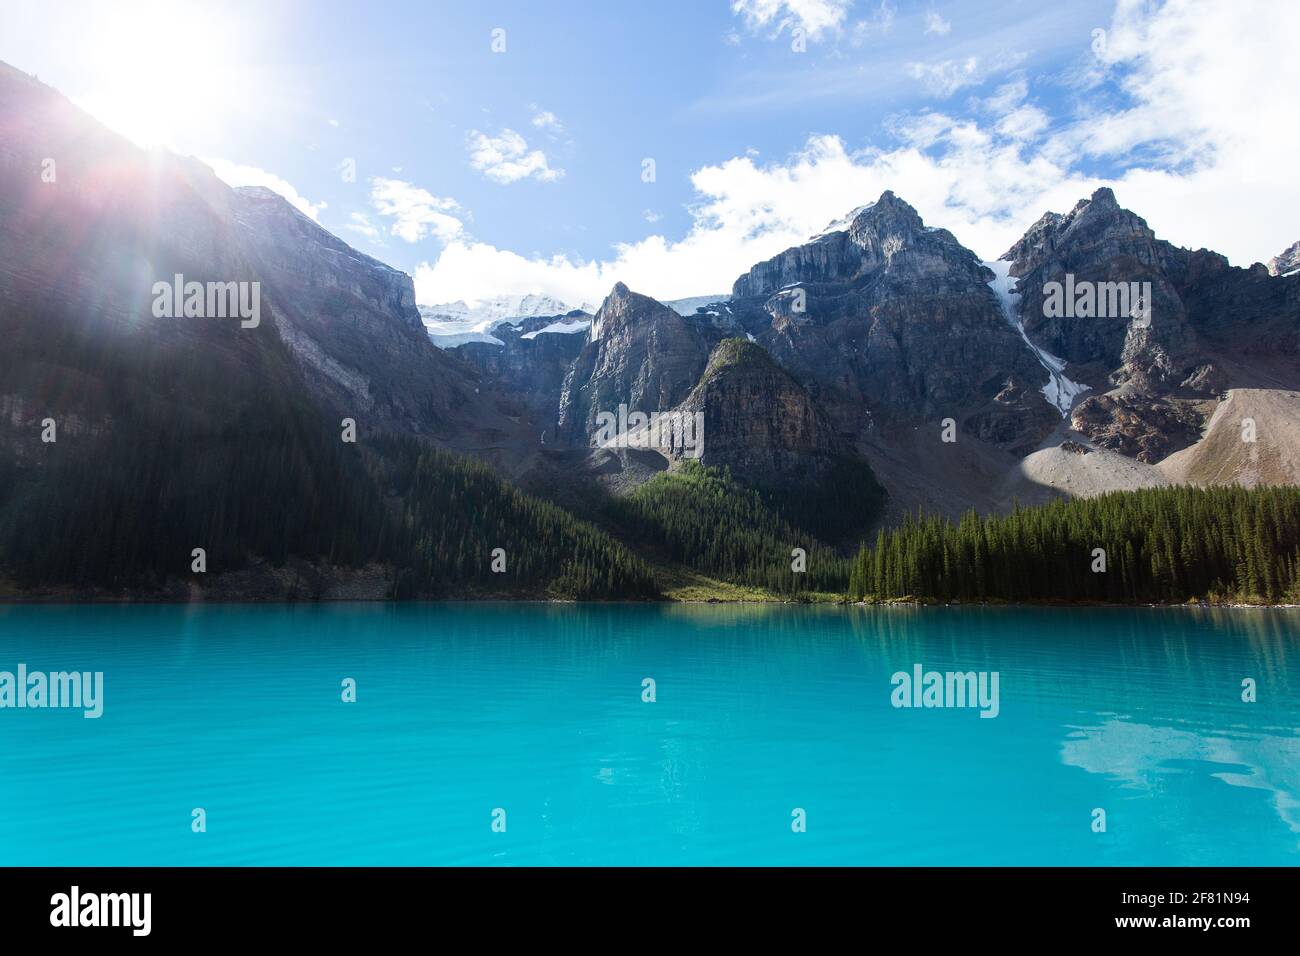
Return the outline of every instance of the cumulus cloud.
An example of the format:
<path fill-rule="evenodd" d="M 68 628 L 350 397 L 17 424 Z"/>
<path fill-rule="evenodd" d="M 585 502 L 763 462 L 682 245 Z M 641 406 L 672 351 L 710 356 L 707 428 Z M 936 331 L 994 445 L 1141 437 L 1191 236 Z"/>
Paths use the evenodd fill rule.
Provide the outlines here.
<path fill-rule="evenodd" d="M 896 140 L 890 148 L 851 149 L 837 134 L 814 135 L 791 157 L 763 164 L 749 154 L 700 168 L 690 178 L 697 195 L 690 231 L 676 239 L 657 235 L 613 246 L 609 255 L 595 260 L 526 256 L 460 237 L 450 242 L 437 260 L 416 269 L 418 301 L 478 300 L 505 293 L 545 292 L 567 301 L 601 300 L 615 281 L 666 300 L 720 291 L 755 263 L 803 241 L 854 207 L 890 189 L 916 207 L 928 224 L 946 227 L 984 259 L 999 257 L 1045 210 L 1066 211 L 1100 185 L 1113 186 L 1120 201 L 1144 216 L 1159 235 L 1183 246 L 1216 248 L 1240 266 L 1273 255 L 1300 234 L 1300 184 L 1289 174 L 1300 146 L 1300 124 L 1286 122 L 1275 98 L 1260 91 L 1286 91 L 1300 86 L 1300 60 L 1291 55 L 1290 38 L 1300 34 L 1300 5 L 1231 7 L 1208 0 L 1171 0 L 1159 8 L 1134 0 L 1120 0 L 1099 60 L 1125 101 L 1117 110 L 1052 117 L 1028 100 L 1029 82 L 1017 77 L 977 104 L 975 119 L 928 111 L 902 118 L 890 128 Z M 1088 36 L 1082 36 L 1080 54 L 1090 56 Z"/>
<path fill-rule="evenodd" d="M 206 157 L 202 161 L 214 170 L 217 177 L 232 187 L 253 186 L 265 187 L 282 196 L 303 214 L 314 220 L 318 220 L 320 212 L 328 207 L 324 201 L 314 203 L 302 196 L 295 187 L 277 175 L 257 167 L 238 164 L 222 158 Z"/>
<path fill-rule="evenodd" d="M 741 16 L 750 30 L 755 32 L 768 29 L 778 33 L 786 29 L 802 29 L 809 40 L 816 40 L 829 33 L 839 33 L 853 0 L 732 0 L 731 7 L 733 13 Z"/>
<path fill-rule="evenodd" d="M 392 220 L 389 233 L 410 243 L 418 242 L 431 235 L 445 243 L 462 235 L 464 231 L 463 222 L 451 213 L 460 209 L 459 204 L 453 199 L 434 196 L 426 190 L 404 181 L 378 177 L 371 181 L 371 203 L 378 215 Z"/>
<path fill-rule="evenodd" d="M 531 177 L 543 182 L 556 181 L 564 176 L 564 170 L 551 167 L 544 152 L 539 149 L 530 150 L 524 137 L 512 129 L 505 128 L 495 137 L 476 130 L 469 131 L 467 142 L 471 166 L 496 182 L 507 184 Z"/>
<path fill-rule="evenodd" d="M 610 257 L 593 262 L 566 257 L 534 258 L 468 240 L 451 242 L 435 263 L 420 265 L 415 276 L 418 301 L 479 300 L 506 291 L 541 291 L 569 301 L 600 300 L 617 280 L 662 299 L 709 293 L 727 287 L 750 266 L 808 238 L 851 209 L 890 188 L 918 207 L 927 220 L 951 227 L 968 244 L 999 255 L 1031 220 L 998 222 L 996 217 L 1015 196 L 1025 205 L 1061 179 L 1061 170 L 1043 164 L 1031 180 L 1014 144 L 1001 143 L 970 125 L 947 124 L 941 137 L 948 146 L 945 166 L 909 144 L 892 152 L 851 152 L 837 135 L 814 135 L 800 152 L 783 162 L 761 165 L 748 155 L 696 170 L 691 181 L 701 201 L 693 207 L 695 222 L 686 237 L 675 241 L 659 235 L 615 246 Z M 1084 183 L 1061 189 L 1071 205 L 1084 188 Z M 962 180 L 982 174 L 983 189 L 978 190 Z"/>

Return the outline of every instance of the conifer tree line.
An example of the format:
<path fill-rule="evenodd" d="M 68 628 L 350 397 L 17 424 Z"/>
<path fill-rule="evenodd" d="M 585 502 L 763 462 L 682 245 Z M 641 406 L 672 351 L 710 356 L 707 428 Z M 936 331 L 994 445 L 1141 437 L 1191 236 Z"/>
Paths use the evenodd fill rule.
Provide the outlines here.
<path fill-rule="evenodd" d="M 874 547 L 863 547 L 852 564 L 848 590 L 850 600 L 927 599 L 939 600 L 1082 601 L 1125 603 L 1181 603 L 1195 599 L 1268 603 L 1300 601 L 1300 489 L 1293 487 L 1243 488 L 1235 486 L 1204 489 L 1180 486 L 1111 493 L 1090 499 L 1057 500 L 1041 507 L 1017 508 L 1010 515 L 979 517 L 972 510 L 955 523 L 947 518 L 916 516 L 891 531 L 879 531 Z"/>
<path fill-rule="evenodd" d="M 886 493 L 868 464 L 858 459 L 842 458 L 836 460 L 823 478 L 778 487 L 756 486 L 764 504 L 792 527 L 808 532 L 821 542 L 831 545 L 857 545 L 877 522 L 885 506 Z"/>
<path fill-rule="evenodd" d="M 656 476 L 625 498 L 611 501 L 612 520 L 626 539 L 661 549 L 668 560 L 734 583 L 764 588 L 781 595 L 795 595 L 809 591 L 842 593 L 847 585 L 848 562 L 807 533 L 792 526 L 766 504 L 762 494 L 736 481 L 728 470 L 688 461 L 675 473 Z M 792 571 L 792 549 L 804 548 L 807 560 L 806 572 Z"/>
<path fill-rule="evenodd" d="M 401 503 L 401 549 L 410 562 L 399 573 L 395 596 L 454 596 L 465 591 L 519 592 L 579 599 L 658 597 L 658 588 L 650 566 L 604 532 L 551 503 L 526 494 L 502 479 L 486 464 L 423 445 L 411 438 L 391 438 L 378 443 L 382 453 L 383 483 Z M 493 552 L 497 550 L 505 571 L 493 571 Z"/>

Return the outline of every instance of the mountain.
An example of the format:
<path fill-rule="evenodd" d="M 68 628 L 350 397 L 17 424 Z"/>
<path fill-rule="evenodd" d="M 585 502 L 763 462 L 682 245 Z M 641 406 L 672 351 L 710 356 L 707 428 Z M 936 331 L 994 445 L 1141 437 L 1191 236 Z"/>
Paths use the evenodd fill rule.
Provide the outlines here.
<path fill-rule="evenodd" d="M 0 437 L 0 586 L 53 594 L 255 597 L 324 596 L 383 597 L 415 568 L 426 594 L 457 580 L 476 587 L 501 536 L 485 522 L 491 514 L 526 516 L 535 541 L 551 541 L 555 562 L 525 559 L 510 576 L 486 578 L 503 593 L 608 593 L 589 571 L 605 558 L 620 564 L 636 594 L 654 590 L 647 571 L 607 537 L 449 456 L 432 456 L 433 447 L 467 450 L 502 467 L 532 452 L 536 437 L 496 406 L 473 367 L 433 346 L 418 319 L 411 278 L 355 251 L 265 189 L 232 190 L 201 163 L 159 151 L 147 153 L 111 133 L 56 92 L 21 72 L 0 64 Z M 403 488 L 397 479 L 418 453 L 392 452 L 396 440 L 417 441 L 421 479 Z M 452 522 L 445 515 L 447 500 L 424 501 L 449 487 L 476 518 Z M 194 571 L 197 547 L 206 567 Z"/>
<path fill-rule="evenodd" d="M 277 331 L 306 370 L 310 384 L 339 412 L 372 429 L 430 435 L 449 445 L 478 449 L 511 429 L 507 419 L 478 397 L 480 379 L 472 370 L 431 344 L 419 317 L 411 277 L 349 247 L 275 194 L 263 188 L 235 190 L 232 211 L 240 230 L 239 239 L 255 266 L 254 273 L 276 302 Z"/>
<path fill-rule="evenodd" d="M 837 458 L 846 453 L 822 411 L 790 374 L 781 368 L 761 346 L 739 338 L 725 339 L 714 349 L 698 382 L 677 408 L 689 414 L 700 414 L 704 425 L 701 464 L 725 467 L 743 480 L 762 485 L 816 481 L 826 476 Z"/>
<path fill-rule="evenodd" d="M 541 444 L 554 441 L 562 386 L 571 366 L 586 343 L 593 316 L 583 311 L 572 311 L 567 314 L 498 321 L 490 327 L 490 336 L 449 346 L 455 355 L 480 372 L 484 389 L 494 396 L 498 406 L 508 415 L 525 424 L 529 435 L 536 436 Z"/>
<path fill-rule="evenodd" d="M 1019 317 L 1028 336 L 1068 363 L 1069 373 L 1094 390 L 1072 409 L 1073 429 L 1098 445 L 1151 464 L 1198 441 L 1212 404 L 1229 388 L 1271 383 L 1297 387 L 1296 359 L 1300 343 L 1300 280 L 1271 278 L 1263 267 L 1235 268 L 1216 252 L 1184 250 L 1156 237 L 1144 220 L 1120 206 L 1111 190 L 1102 188 L 1065 215 L 1047 213 L 1004 255 L 1017 282 Z M 1101 315 L 1103 301 L 1129 289 L 1149 289 L 1148 301 L 1119 315 Z M 1098 295 L 1095 307 L 1056 309 L 1048 297 L 1059 287 Z"/>
<path fill-rule="evenodd" d="M 1120 207 L 1111 190 L 1100 190 L 1066 215 L 1047 213 L 997 262 L 983 262 L 946 230 L 925 225 L 914 209 L 891 192 L 856 209 L 811 240 L 757 265 L 735 281 L 731 297 L 701 297 L 667 306 L 618 285 L 597 314 L 564 378 L 558 396 L 552 391 L 563 355 L 537 365 L 505 351 L 494 364 L 508 369 L 495 379 L 506 392 L 526 393 L 535 424 L 557 405 L 553 449 L 590 445 L 600 411 L 702 411 L 706 420 L 705 463 L 729 466 L 755 484 L 818 479 L 830 460 L 865 460 L 889 491 L 888 522 L 920 508 L 946 514 L 1007 510 L 1014 502 L 1166 484 L 1170 479 L 1153 466 L 1179 449 L 1196 446 L 1227 389 L 1295 388 L 1296 285 L 1267 276 L 1261 268 L 1235 269 L 1214 252 L 1182 250 L 1157 238 L 1141 218 Z M 1148 322 L 1139 293 L 1125 315 L 1105 319 L 1054 313 L 1045 303 L 1053 283 L 1150 285 Z M 680 452 L 607 448 L 569 471 L 596 471 L 605 485 L 624 494 L 681 458 Z M 1285 423 L 1270 420 L 1265 441 L 1287 446 Z M 503 347 L 465 346 L 457 351 L 502 352 Z M 1285 401 L 1263 401 L 1265 411 L 1288 407 Z"/>
<path fill-rule="evenodd" d="M 1267 266 L 1270 275 L 1277 276 L 1292 275 L 1300 271 L 1300 241 L 1297 241 L 1277 256 L 1271 259 Z"/>
<path fill-rule="evenodd" d="M 622 282 L 616 284 L 595 314 L 586 341 L 565 378 L 559 399 L 558 428 L 561 437 L 583 444 L 597 429 L 597 419 L 602 413 L 617 414 L 620 406 L 646 414 L 674 408 L 691 390 L 704 370 L 711 349 L 700 329 L 681 314 L 651 298 L 631 291 Z"/>
<path fill-rule="evenodd" d="M 860 207 L 847 223 L 756 266 L 735 281 L 730 306 L 739 323 L 822 402 L 838 432 L 859 441 L 879 419 L 898 421 L 954 419 L 963 430 L 994 445 L 1026 445 L 1050 428 L 1053 418 L 1036 393 L 1048 376 L 1008 321 L 990 284 L 995 276 L 947 230 L 926 226 L 912 207 L 887 190 L 876 202 Z"/>

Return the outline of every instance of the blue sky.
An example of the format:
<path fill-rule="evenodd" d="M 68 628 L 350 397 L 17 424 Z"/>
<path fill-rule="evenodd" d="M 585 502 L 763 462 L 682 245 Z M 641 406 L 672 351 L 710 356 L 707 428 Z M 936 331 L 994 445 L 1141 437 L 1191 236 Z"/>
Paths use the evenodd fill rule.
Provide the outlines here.
<path fill-rule="evenodd" d="M 1295 5 L 1103 2 L 931 2 L 927 0 L 717 0 L 497 2 L 100 3 L 63 0 L 39 5 L 0 0 L 0 59 L 35 73 L 126 135 L 207 159 L 228 182 L 266 182 L 355 246 L 415 275 L 422 303 L 542 290 L 572 302 L 597 301 L 616 279 L 664 298 L 726 291 L 738 273 L 890 187 L 987 259 L 998 255 L 1045 210 L 1064 211 L 1102 182 L 1171 240 L 1221 249 L 1239 264 L 1267 258 L 1300 236 L 1292 132 L 1256 102 L 1259 90 L 1295 90 Z M 654 160 L 654 182 L 643 181 L 645 160 Z M 492 50 L 497 29 L 504 30 L 504 52 Z"/>

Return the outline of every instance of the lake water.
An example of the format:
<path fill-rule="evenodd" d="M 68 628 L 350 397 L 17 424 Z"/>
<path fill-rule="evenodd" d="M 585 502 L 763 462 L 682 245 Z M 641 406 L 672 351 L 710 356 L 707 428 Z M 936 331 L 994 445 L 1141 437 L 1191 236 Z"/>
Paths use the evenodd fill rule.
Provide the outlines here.
<path fill-rule="evenodd" d="M 1300 864 L 1300 613 L 1293 610 L 870 608 L 642 605 L 0 606 L 0 671 L 103 671 L 103 717 L 86 720 L 78 710 L 0 709 L 0 864 L 100 865 L 251 864 L 1022 864 Z M 990 720 L 969 708 L 895 708 L 891 674 L 924 670 L 998 672 L 999 714 Z M 206 833 L 191 832 L 192 809 L 206 810 Z M 342 702 L 343 679 L 356 680 L 357 702 Z M 1257 702 L 1241 700 L 1245 677 L 1257 682 Z M 655 680 L 655 702 L 642 702 L 644 678 Z M 1094 809 L 1105 810 L 1106 832 L 1093 832 Z M 806 833 L 792 830 L 795 808 L 805 811 Z M 492 832 L 496 808 L 505 810 L 506 832 Z"/>

